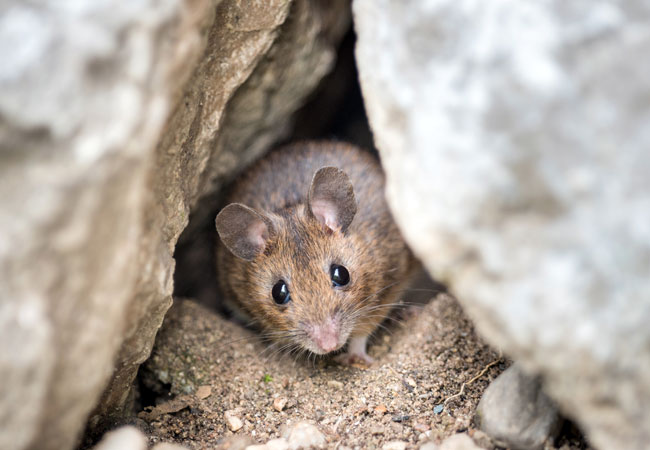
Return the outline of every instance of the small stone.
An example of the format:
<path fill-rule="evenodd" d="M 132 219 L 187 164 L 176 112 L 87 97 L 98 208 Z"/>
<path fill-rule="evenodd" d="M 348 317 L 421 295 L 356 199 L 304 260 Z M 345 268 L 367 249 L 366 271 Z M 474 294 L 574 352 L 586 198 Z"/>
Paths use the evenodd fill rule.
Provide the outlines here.
<path fill-rule="evenodd" d="M 433 414 L 439 414 L 443 411 L 444 407 L 443 403 L 438 405 L 434 406 L 433 412 L 435 413 Z"/>
<path fill-rule="evenodd" d="M 430 441 L 423 444 L 419 447 L 419 450 L 439 450 L 439 449 L 438 445 L 433 442 Z"/>
<path fill-rule="evenodd" d="M 405 414 L 399 414 L 392 416 L 391 420 L 394 422 L 396 422 L 401 423 L 409 420 L 410 418 L 410 416 Z"/>
<path fill-rule="evenodd" d="M 469 430 L 469 434 L 476 444 L 481 448 L 491 450 L 495 447 L 490 437 L 484 432 L 480 430 Z"/>
<path fill-rule="evenodd" d="M 542 449 L 546 441 L 556 435 L 561 425 L 561 420 L 554 405 L 548 397 L 543 393 L 539 380 L 526 374 L 515 364 L 509 368 L 488 386 L 481 399 L 477 408 L 477 417 L 480 428 L 486 433 L 500 446 L 535 450 Z"/>
<path fill-rule="evenodd" d="M 405 450 L 406 448 L 407 443 L 403 441 L 389 441 L 382 446 L 382 450 Z"/>
<path fill-rule="evenodd" d="M 459 433 L 461 434 L 456 434 L 444 440 L 440 445 L 437 450 L 481 450 L 474 442 L 466 433 Z"/>
<path fill-rule="evenodd" d="M 216 449 L 221 450 L 243 450 L 247 449 L 251 446 L 255 445 L 256 441 L 250 436 L 246 435 L 231 435 L 219 440 Z"/>
<path fill-rule="evenodd" d="M 384 428 L 380 426 L 374 426 L 370 431 L 372 435 L 383 435 L 384 433 Z"/>
<path fill-rule="evenodd" d="M 234 432 L 235 432 L 243 427 L 243 423 L 241 419 L 236 415 L 235 411 L 226 411 L 224 414 L 225 419 L 229 429 Z"/>
<path fill-rule="evenodd" d="M 340 389 L 343 388 L 344 384 L 342 382 L 335 380 L 329 380 L 327 383 L 328 386 L 336 389 Z"/>
<path fill-rule="evenodd" d="M 374 411 L 378 414 L 384 414 L 388 411 L 386 406 L 383 404 L 381 404 L 374 408 Z"/>
<path fill-rule="evenodd" d="M 279 438 L 270 440 L 265 444 L 250 445 L 245 448 L 245 450 L 287 450 L 289 447 L 289 445 L 285 438 Z"/>
<path fill-rule="evenodd" d="M 315 425 L 307 422 L 299 422 L 293 425 L 292 425 L 284 430 L 283 437 L 288 441 L 289 449 L 294 449 L 316 447 L 320 447 L 325 445 L 326 441 L 325 437 Z"/>
<path fill-rule="evenodd" d="M 430 430 L 430 426 L 428 424 L 420 422 L 417 422 L 413 427 L 414 430 L 419 432 L 422 433 L 426 432 L 426 431 Z"/>
<path fill-rule="evenodd" d="M 155 445 L 152 449 L 153 450 L 187 450 L 187 447 L 184 446 L 179 444 L 169 442 L 165 442 L 163 443 L 159 443 Z"/>
<path fill-rule="evenodd" d="M 106 433 L 98 445 L 94 446 L 93 450 L 146 450 L 147 446 L 147 440 L 140 430 L 132 426 L 125 426 Z"/>
<path fill-rule="evenodd" d="M 212 390 L 211 386 L 207 385 L 203 385 L 198 388 L 195 394 L 196 397 L 201 400 L 206 398 L 210 396 L 212 392 Z"/>
<path fill-rule="evenodd" d="M 288 400 L 284 397 L 278 397 L 274 399 L 273 403 L 273 407 L 276 411 L 281 412 L 286 407 Z"/>

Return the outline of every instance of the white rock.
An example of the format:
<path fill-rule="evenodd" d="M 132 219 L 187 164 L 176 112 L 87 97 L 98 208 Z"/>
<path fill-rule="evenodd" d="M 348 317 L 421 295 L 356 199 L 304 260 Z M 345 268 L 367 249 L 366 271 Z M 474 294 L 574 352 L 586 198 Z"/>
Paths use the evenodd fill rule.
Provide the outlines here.
<path fill-rule="evenodd" d="M 382 450 L 405 450 L 406 448 L 407 443 L 403 441 L 400 441 L 396 440 L 394 441 L 390 441 L 386 443 L 382 446 Z"/>
<path fill-rule="evenodd" d="M 439 446 L 437 445 L 433 442 L 426 442 L 419 447 L 419 450 L 439 450 Z"/>
<path fill-rule="evenodd" d="M 315 425 L 307 422 L 299 422 L 290 426 L 282 433 L 284 438 L 288 441 L 289 447 L 291 449 L 297 449 L 315 447 L 321 447 L 325 445 L 326 441 L 325 437 Z"/>
<path fill-rule="evenodd" d="M 456 434 L 449 437 L 442 442 L 437 450 L 481 450 L 468 435 L 464 433 L 459 433 L 461 434 Z"/>
<path fill-rule="evenodd" d="M 523 363 L 529 371 L 542 374 L 549 393 L 565 413 L 577 420 L 597 448 L 641 448 L 650 442 L 650 274 L 650 127 L 650 59 L 646 57 L 650 42 L 650 8 L 645 0 L 604 1 L 580 0 L 573 2 L 434 0 L 407 3 L 399 0 L 357 0 L 353 6 L 358 39 L 357 58 L 366 108 L 387 175 L 387 196 L 397 221 L 410 245 L 435 277 L 449 284 L 486 339 Z"/>
<path fill-rule="evenodd" d="M 225 420 L 228 427 L 231 431 L 235 432 L 241 429 L 244 425 L 242 420 L 238 417 L 237 412 L 233 411 L 225 411 L 224 416 Z"/>
<path fill-rule="evenodd" d="M 187 450 L 187 447 L 184 446 L 179 444 L 167 442 L 163 442 L 165 443 L 160 443 L 153 446 L 151 450 Z"/>
<path fill-rule="evenodd" d="M 101 441 L 92 450 L 147 450 L 147 438 L 136 428 L 132 426 L 124 426 L 105 434 Z"/>

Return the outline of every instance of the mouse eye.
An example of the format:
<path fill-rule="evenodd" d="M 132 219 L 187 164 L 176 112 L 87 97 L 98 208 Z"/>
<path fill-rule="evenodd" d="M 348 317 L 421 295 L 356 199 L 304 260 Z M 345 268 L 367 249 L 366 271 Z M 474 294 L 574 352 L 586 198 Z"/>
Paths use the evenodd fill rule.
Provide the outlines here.
<path fill-rule="evenodd" d="M 286 283 L 282 279 L 273 286 L 272 291 L 272 296 L 276 304 L 281 305 L 288 303 L 291 299 L 288 287 Z"/>
<path fill-rule="evenodd" d="M 350 278 L 348 270 L 344 266 L 338 265 L 332 265 L 330 269 L 330 273 L 331 279 L 335 287 L 339 287 L 347 285 L 349 282 Z"/>

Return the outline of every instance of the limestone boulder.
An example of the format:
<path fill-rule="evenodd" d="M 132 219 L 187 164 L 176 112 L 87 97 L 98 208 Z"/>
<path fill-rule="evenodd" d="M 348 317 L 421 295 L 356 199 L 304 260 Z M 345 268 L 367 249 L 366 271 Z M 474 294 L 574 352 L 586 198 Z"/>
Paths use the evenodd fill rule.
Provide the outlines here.
<path fill-rule="evenodd" d="M 231 172 L 265 150 L 281 134 L 290 115 L 332 65 L 335 46 L 348 21 L 344 2 L 197 0 L 78 2 L 5 2 L 0 8 L 0 217 L 0 285 L 3 289 L 0 321 L 0 448 L 66 449 L 74 446 L 93 407 L 90 429 L 99 429 L 125 412 L 131 384 L 140 363 L 148 357 L 156 331 L 171 301 L 174 245 L 199 197 L 215 192 Z M 265 106 L 261 121 L 258 106 Z"/>
<path fill-rule="evenodd" d="M 541 375 L 548 392 L 566 414 L 577 420 L 597 448 L 644 448 L 650 440 L 650 258 L 650 132 L 650 60 L 645 55 L 650 42 L 650 5 L 642 0 L 517 2 L 358 0 L 352 5 L 358 42 L 356 50 L 363 93 L 375 140 L 387 173 L 389 203 L 408 242 L 436 278 L 448 283 L 478 327 L 491 342 L 521 362 L 528 372 Z"/>

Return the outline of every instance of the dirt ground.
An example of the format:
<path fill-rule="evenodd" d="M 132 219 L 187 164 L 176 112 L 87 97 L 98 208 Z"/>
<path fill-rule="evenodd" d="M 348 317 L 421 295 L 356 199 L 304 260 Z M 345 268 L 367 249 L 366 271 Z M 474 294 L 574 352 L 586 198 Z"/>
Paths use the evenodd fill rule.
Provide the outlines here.
<path fill-rule="evenodd" d="M 312 422 L 325 436 L 328 448 L 381 448 L 385 443 L 397 440 L 407 443 L 407 448 L 417 448 L 426 441 L 438 442 L 454 433 L 465 432 L 481 441 L 473 423 L 473 416 L 481 395 L 490 382 L 507 367 L 508 362 L 481 341 L 455 300 L 447 294 L 440 294 L 428 304 L 377 335 L 368 351 L 376 362 L 367 368 L 341 366 L 326 358 L 297 360 L 288 355 L 276 353 L 253 332 L 225 319 L 207 308 L 189 300 L 178 300 L 167 316 L 150 359 L 140 371 L 142 402 L 159 405 L 146 407 L 139 415 L 152 444 L 171 440 L 193 449 L 224 448 L 233 444 L 233 436 L 247 436 L 250 442 L 264 443 L 279 436 L 282 427 L 301 421 Z M 584 447 L 568 430 L 556 445 L 564 450 Z M 481 445 L 494 449 L 484 435 Z"/>

